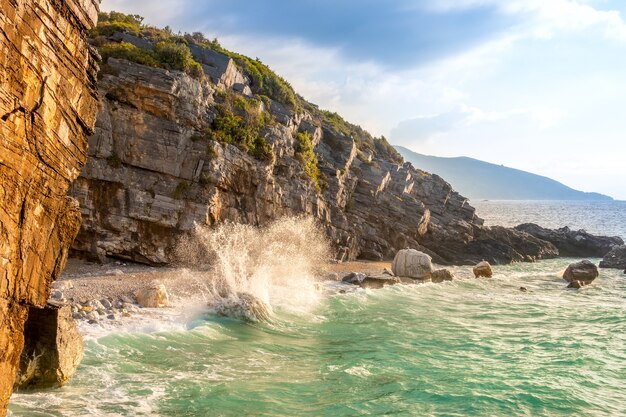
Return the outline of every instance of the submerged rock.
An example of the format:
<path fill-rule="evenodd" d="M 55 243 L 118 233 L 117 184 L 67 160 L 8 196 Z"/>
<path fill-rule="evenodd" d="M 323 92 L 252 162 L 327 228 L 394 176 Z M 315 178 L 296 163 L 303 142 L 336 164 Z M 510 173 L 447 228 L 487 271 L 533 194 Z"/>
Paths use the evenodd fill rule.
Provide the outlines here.
<path fill-rule="evenodd" d="M 599 268 L 605 268 L 626 269 L 626 245 L 622 245 L 613 249 L 608 253 L 607 253 L 599 264 Z"/>
<path fill-rule="evenodd" d="M 166 289 L 163 284 L 159 284 L 154 286 L 138 290 L 135 294 L 138 303 L 141 307 L 148 308 L 154 308 L 167 307 L 169 304 L 169 297 Z"/>
<path fill-rule="evenodd" d="M 584 260 L 579 262 L 571 264 L 568 266 L 563 275 L 563 279 L 571 283 L 577 281 L 582 282 L 584 286 L 590 284 L 598 275 L 598 269 L 595 264 L 594 264 L 588 260 Z"/>
<path fill-rule="evenodd" d="M 48 305 L 42 309 L 31 307 L 25 327 L 25 344 L 21 355 L 19 368 L 14 388 L 19 390 L 46 388 L 62 386 L 73 376 L 83 356 L 83 341 L 72 316 L 71 307 Z"/>
<path fill-rule="evenodd" d="M 430 256 L 414 249 L 404 249 L 397 252 L 392 263 L 392 271 L 395 276 L 406 277 L 417 279 L 430 279 L 433 271 L 433 268 Z"/>
<path fill-rule="evenodd" d="M 388 285 L 394 285 L 402 282 L 400 278 L 385 273 L 378 275 L 368 275 L 361 273 L 354 272 L 345 276 L 341 281 L 346 283 L 360 286 L 361 288 L 376 289 L 382 288 Z"/>
<path fill-rule="evenodd" d="M 438 269 L 440 270 L 435 270 L 432 274 L 432 278 L 431 278 L 433 283 L 439 283 L 445 281 L 452 281 L 454 277 L 453 273 L 447 269 Z"/>
<path fill-rule="evenodd" d="M 573 281 L 568 284 L 567 288 L 570 288 L 579 289 L 586 285 L 590 284 L 583 281 L 581 281 L 575 280 L 577 281 Z"/>
<path fill-rule="evenodd" d="M 473 271 L 474 275 L 476 278 L 483 277 L 491 278 L 493 273 L 492 270 L 491 266 L 488 262 L 484 261 L 482 261 L 473 267 Z"/>
<path fill-rule="evenodd" d="M 381 275 L 367 275 L 364 279 L 358 283 L 362 288 L 369 289 L 379 289 L 385 286 L 398 284 L 402 282 L 400 278 L 387 275 L 386 273 Z"/>
<path fill-rule="evenodd" d="M 216 314 L 227 317 L 235 318 L 250 322 L 267 321 L 271 317 L 272 311 L 271 306 L 259 298 L 251 294 L 247 293 L 239 292 L 235 296 L 221 299 L 214 307 Z"/>
<path fill-rule="evenodd" d="M 515 229 L 525 232 L 535 237 L 549 242 L 555 245 L 559 251 L 559 256 L 570 257 L 601 257 L 605 255 L 614 248 L 624 244 L 623 240 L 619 237 L 598 236 L 587 233 L 585 230 L 572 230 L 567 227 L 556 229 L 547 229 L 532 223 L 526 223 L 515 226 Z"/>

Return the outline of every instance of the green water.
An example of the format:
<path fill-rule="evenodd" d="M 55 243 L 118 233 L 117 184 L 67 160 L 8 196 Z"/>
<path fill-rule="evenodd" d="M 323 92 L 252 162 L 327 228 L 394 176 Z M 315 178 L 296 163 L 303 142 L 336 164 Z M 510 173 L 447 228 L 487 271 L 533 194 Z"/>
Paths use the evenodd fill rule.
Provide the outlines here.
<path fill-rule="evenodd" d="M 14 395 L 11 409 L 14 416 L 244 416 L 248 415 L 311 416 L 405 415 L 413 416 L 626 416 L 626 276 L 619 271 L 604 271 L 592 286 L 579 291 L 567 290 L 557 275 L 570 261 L 558 260 L 496 268 L 495 280 L 472 280 L 469 268 L 454 268 L 458 279 L 452 283 L 388 287 L 384 289 L 340 294 L 330 287 L 315 308 L 306 314 L 277 309 L 273 323 L 249 324 L 205 314 L 185 323 L 180 329 L 153 333 L 114 333 L 87 342 L 86 355 L 77 375 L 66 387 L 43 393 Z M 521 284 L 530 291 L 520 292 Z"/>

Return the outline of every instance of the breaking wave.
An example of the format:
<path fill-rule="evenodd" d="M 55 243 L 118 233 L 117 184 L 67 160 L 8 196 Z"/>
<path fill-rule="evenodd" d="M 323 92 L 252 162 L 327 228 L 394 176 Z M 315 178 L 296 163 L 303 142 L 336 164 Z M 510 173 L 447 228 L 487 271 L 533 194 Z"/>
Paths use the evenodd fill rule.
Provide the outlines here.
<path fill-rule="evenodd" d="M 307 311 L 318 302 L 319 296 L 315 282 L 321 268 L 329 259 L 329 245 L 322 228 L 310 217 L 284 217 L 262 228 L 242 224 L 226 223 L 214 228 L 198 225 L 191 235 L 181 241 L 177 249 L 178 259 L 186 266 L 206 280 L 209 304 L 219 314 L 255 321 L 269 317 L 273 308 L 282 308 L 292 311 Z"/>

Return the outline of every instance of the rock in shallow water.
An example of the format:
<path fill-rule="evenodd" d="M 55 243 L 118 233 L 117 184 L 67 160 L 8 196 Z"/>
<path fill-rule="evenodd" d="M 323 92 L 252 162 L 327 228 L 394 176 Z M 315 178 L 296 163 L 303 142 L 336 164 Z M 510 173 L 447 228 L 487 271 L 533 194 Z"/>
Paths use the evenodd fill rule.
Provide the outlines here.
<path fill-rule="evenodd" d="M 380 275 L 367 275 L 363 273 L 352 272 L 344 277 L 341 281 L 346 283 L 360 286 L 362 288 L 377 289 L 382 288 L 387 285 L 394 285 L 402 282 L 400 278 L 384 273 Z"/>
<path fill-rule="evenodd" d="M 404 249 L 397 252 L 392 263 L 392 271 L 395 276 L 406 277 L 417 279 L 430 279 L 433 271 L 433 268 L 430 256 L 414 249 Z"/>
<path fill-rule="evenodd" d="M 440 270 L 435 270 L 432 274 L 432 282 L 435 283 L 440 283 L 444 281 L 452 281 L 454 277 L 454 276 L 450 270 L 446 269 L 438 269 Z"/>
<path fill-rule="evenodd" d="M 584 260 L 579 262 L 571 264 L 568 266 L 563 275 L 563 279 L 571 283 L 577 281 L 583 282 L 585 286 L 586 285 L 591 283 L 598 275 L 598 269 L 595 264 L 587 260 Z"/>
<path fill-rule="evenodd" d="M 221 299 L 214 308 L 217 315 L 240 319 L 250 322 L 267 321 L 271 317 L 272 311 L 271 306 L 252 294 L 240 292 L 234 296 L 227 298 Z"/>
<path fill-rule="evenodd" d="M 474 275 L 476 278 L 483 277 L 491 278 L 493 274 L 491 266 L 488 262 L 484 261 L 482 261 L 475 266 L 473 267 L 473 271 Z"/>
<path fill-rule="evenodd" d="M 611 268 L 622 269 L 626 268 L 626 245 L 622 245 L 613 249 L 608 253 L 607 253 L 599 264 L 599 268 Z"/>
<path fill-rule="evenodd" d="M 19 369 L 15 383 L 15 389 L 34 389 L 55 387 L 64 385 L 74 374 L 83 356 L 83 341 L 73 318 L 70 306 L 57 307 L 49 305 L 42 309 L 31 307 L 25 328 L 25 344 L 21 355 Z"/>

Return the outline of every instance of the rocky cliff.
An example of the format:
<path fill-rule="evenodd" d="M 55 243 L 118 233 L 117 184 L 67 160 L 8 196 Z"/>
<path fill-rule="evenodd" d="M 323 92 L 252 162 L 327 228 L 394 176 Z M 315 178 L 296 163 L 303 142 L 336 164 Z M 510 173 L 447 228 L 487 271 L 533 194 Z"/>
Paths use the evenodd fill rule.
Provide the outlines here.
<path fill-rule="evenodd" d="M 88 45 L 86 32 L 95 25 L 99 3 L 94 0 L 57 1 L 53 0 L 0 0 L 0 62 L 0 365 L 0 415 L 4 415 L 15 379 L 15 374 L 24 341 L 24 324 L 30 307 L 44 307 L 49 294 L 49 285 L 60 273 L 64 265 L 69 247 L 79 228 L 80 216 L 77 203 L 66 195 L 72 181 L 76 179 L 87 157 L 87 138 L 95 121 L 96 107 L 96 60 Z"/>
<path fill-rule="evenodd" d="M 486 259 L 494 263 L 557 256 L 556 247 L 513 229 L 484 228 L 473 207 L 444 180 L 407 164 L 383 138 L 375 138 L 331 112 L 325 112 L 292 93 L 289 86 L 260 63 L 227 51 L 196 34 L 176 38 L 141 25 L 134 17 L 122 23 L 113 21 L 115 16 L 105 16 L 106 23 L 93 38 L 105 58 L 99 84 L 100 107 L 95 133 L 90 139 L 88 163 L 71 192 L 80 201 L 84 224 L 73 247 L 76 252 L 102 258 L 108 256 L 155 264 L 171 263 L 176 239 L 197 224 L 212 225 L 228 221 L 262 225 L 285 215 L 313 215 L 326 230 L 340 260 L 391 258 L 397 249 L 411 247 L 425 250 L 439 263 L 470 263 Z M 189 55 L 174 66 L 166 50 Z"/>

